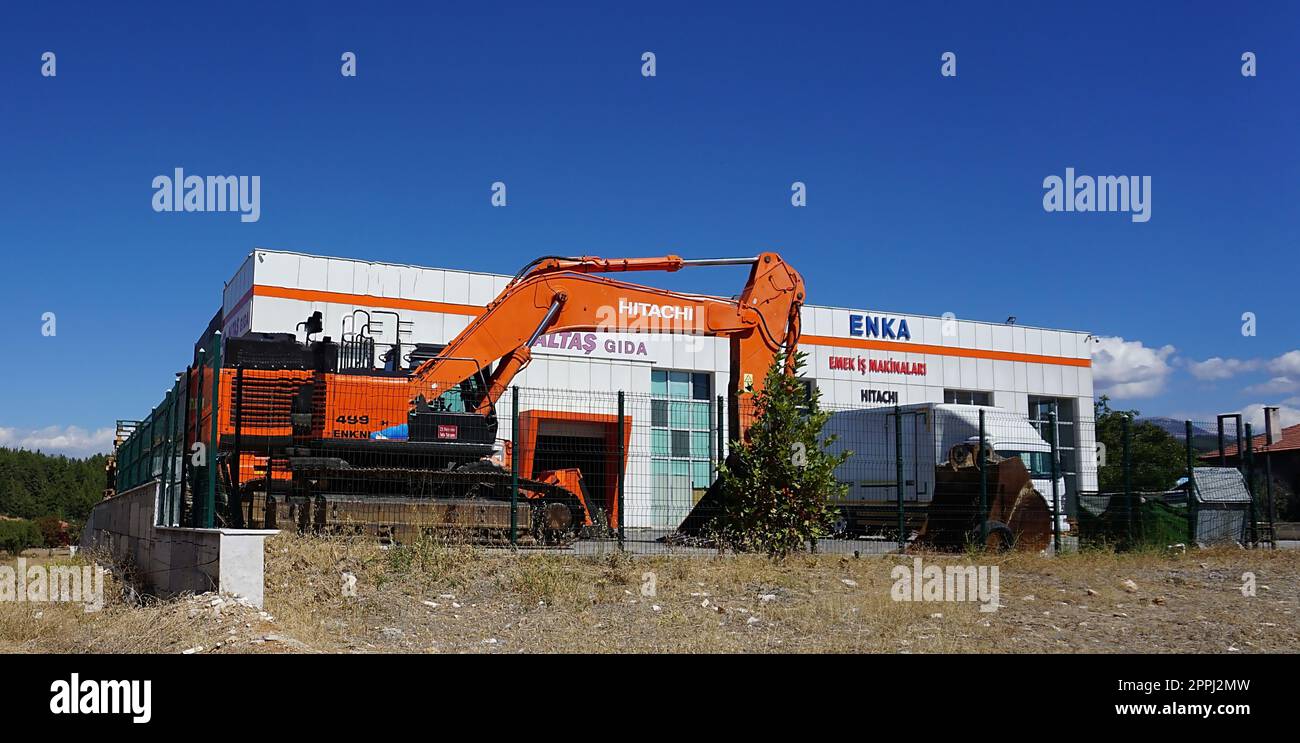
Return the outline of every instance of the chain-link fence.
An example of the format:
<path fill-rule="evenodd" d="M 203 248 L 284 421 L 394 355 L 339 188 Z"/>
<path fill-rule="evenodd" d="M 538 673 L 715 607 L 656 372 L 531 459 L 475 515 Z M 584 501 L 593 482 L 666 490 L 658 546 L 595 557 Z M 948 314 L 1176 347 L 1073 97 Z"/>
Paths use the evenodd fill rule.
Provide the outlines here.
<path fill-rule="evenodd" d="M 1095 471 L 1094 488 L 1080 490 L 1076 504 L 1081 544 L 1129 548 L 1152 547 L 1162 548 L 1226 543 L 1275 545 L 1269 513 L 1271 499 L 1258 487 L 1261 477 L 1251 452 L 1251 427 L 1236 414 L 1222 416 L 1216 421 L 1136 420 L 1128 414 L 1111 413 L 1084 424 L 1096 433 L 1095 455 L 1081 466 Z M 1241 455 L 1236 454 L 1239 442 L 1243 444 Z"/>
<path fill-rule="evenodd" d="M 714 485 L 733 448 L 729 433 L 763 423 L 748 394 L 740 405 L 683 373 L 655 372 L 650 391 L 616 392 L 512 388 L 494 396 L 482 373 L 431 399 L 415 395 L 407 371 L 378 372 L 369 362 L 376 351 L 335 345 L 330 359 L 307 358 L 321 347 L 222 344 L 215 333 L 163 401 L 116 450 L 118 492 L 157 478 L 164 483 L 159 512 L 164 525 L 285 528 L 325 534 L 365 534 L 386 542 L 405 543 L 429 536 L 488 544 L 571 549 L 580 552 L 708 552 L 729 546 L 719 536 L 735 526 L 735 498 Z M 813 451 L 792 440 L 791 467 L 805 467 L 810 457 L 837 457 L 833 517 L 809 548 L 824 552 L 863 553 L 979 547 L 1059 550 L 1098 545 L 1120 547 L 1271 542 L 1270 503 L 1252 458 L 1250 428 L 1231 416 L 1224 422 L 1135 422 L 1128 415 L 1058 416 L 1055 406 L 1039 407 L 1029 416 L 987 406 L 927 403 L 876 407 L 821 407 L 826 421 L 813 438 Z"/>
<path fill-rule="evenodd" d="M 161 402 L 141 421 L 119 421 L 119 429 L 127 434 L 116 446 L 110 461 L 106 494 L 122 493 L 155 480 L 161 483 L 156 510 L 158 526 L 191 526 L 210 528 L 217 524 L 218 508 L 217 497 L 224 493 L 218 461 L 209 456 L 219 435 L 213 411 L 220 409 L 222 392 L 217 381 L 222 378 L 220 334 L 215 334 L 196 354 L 196 363 L 179 375 Z"/>

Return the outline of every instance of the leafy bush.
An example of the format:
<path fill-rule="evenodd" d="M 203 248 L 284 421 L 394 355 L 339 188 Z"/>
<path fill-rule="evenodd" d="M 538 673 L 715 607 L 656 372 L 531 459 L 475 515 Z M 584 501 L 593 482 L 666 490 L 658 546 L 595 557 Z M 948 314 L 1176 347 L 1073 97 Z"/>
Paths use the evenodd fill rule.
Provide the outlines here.
<path fill-rule="evenodd" d="M 1112 410 L 1109 405 L 1109 398 L 1103 395 L 1095 403 L 1095 428 L 1097 441 L 1104 445 L 1109 461 L 1107 466 L 1098 468 L 1099 492 L 1122 492 L 1124 488 L 1123 451 L 1123 425 L 1127 419 L 1130 427 L 1130 484 L 1133 491 L 1164 491 L 1173 487 L 1176 481 L 1187 474 L 1186 443 L 1149 421 L 1137 422 L 1138 410 Z"/>
<path fill-rule="evenodd" d="M 24 549 L 41 545 L 43 541 L 40 530 L 34 522 L 22 519 L 0 519 L 0 550 L 4 550 L 17 558 Z"/>
<path fill-rule="evenodd" d="M 796 375 L 784 374 L 784 357 L 778 357 L 766 374 L 764 388 L 743 404 L 751 406 L 755 417 L 746 441 L 733 443 L 732 453 L 720 469 L 719 485 L 724 508 L 714 530 L 723 544 L 740 551 L 763 552 L 776 559 L 802 550 L 809 541 L 830 534 L 838 515 L 832 500 L 843 495 L 844 488 L 834 478 L 834 470 L 849 456 L 847 452 L 833 457 L 825 449 L 833 438 L 822 441 L 822 429 L 830 414 L 819 410 L 820 392 L 814 387 L 810 394 L 796 374 L 804 365 L 804 353 L 795 356 Z"/>
<path fill-rule="evenodd" d="M 52 514 L 35 519 L 35 523 L 42 537 L 42 546 L 52 548 L 64 546 L 68 541 L 69 530 L 65 529 L 63 520 Z"/>

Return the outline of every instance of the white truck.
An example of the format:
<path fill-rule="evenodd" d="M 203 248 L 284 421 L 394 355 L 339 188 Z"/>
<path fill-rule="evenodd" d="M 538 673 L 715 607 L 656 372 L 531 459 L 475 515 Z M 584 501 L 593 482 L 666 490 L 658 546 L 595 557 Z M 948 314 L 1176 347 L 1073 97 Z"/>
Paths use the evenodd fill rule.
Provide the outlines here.
<path fill-rule="evenodd" d="M 923 403 L 900 406 L 904 507 L 913 516 L 922 516 L 934 495 L 936 466 L 946 460 L 953 445 L 979 442 L 979 410 L 985 410 L 985 437 L 1001 457 L 1019 457 L 1029 473 L 1035 490 L 1044 498 L 1049 513 L 1055 514 L 1062 532 L 1068 529 L 1065 517 L 1065 482 L 1058 462 L 1057 492 L 1062 512 L 1057 514 L 1053 504 L 1051 446 L 1025 417 L 1005 409 L 988 406 L 934 403 Z M 852 453 L 836 471 L 837 481 L 849 486 L 841 508 L 849 531 L 872 531 L 872 527 L 896 525 L 898 491 L 895 410 L 892 406 L 834 412 L 823 428 L 823 436 L 836 436 L 827 451 Z"/>

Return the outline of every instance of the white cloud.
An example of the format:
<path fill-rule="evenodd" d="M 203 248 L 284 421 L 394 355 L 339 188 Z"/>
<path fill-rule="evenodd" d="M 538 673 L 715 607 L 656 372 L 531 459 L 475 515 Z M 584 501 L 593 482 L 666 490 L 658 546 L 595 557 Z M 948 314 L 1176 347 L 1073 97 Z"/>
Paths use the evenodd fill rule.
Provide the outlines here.
<path fill-rule="evenodd" d="M 1300 378 L 1300 350 L 1292 350 L 1273 359 L 1268 362 L 1268 370 L 1274 373 L 1288 376 L 1292 378 Z"/>
<path fill-rule="evenodd" d="M 1198 379 L 1205 381 L 1211 381 L 1227 379 L 1244 372 L 1252 371 L 1259 368 L 1260 362 L 1256 360 L 1226 359 L 1219 357 L 1213 357 L 1204 361 L 1190 361 L 1187 365 L 1191 374 Z"/>
<path fill-rule="evenodd" d="M 1300 377 L 1295 378 L 1280 376 L 1258 384 L 1245 388 L 1244 393 L 1255 395 L 1273 395 L 1300 391 Z"/>
<path fill-rule="evenodd" d="M 1264 403 L 1256 403 L 1244 407 L 1242 411 L 1243 419 L 1251 425 L 1254 432 L 1260 434 L 1264 433 Z M 1281 405 L 1279 409 L 1280 425 L 1284 428 L 1300 424 L 1300 408 Z"/>
<path fill-rule="evenodd" d="M 1214 381 L 1227 379 L 1243 373 L 1261 370 L 1266 370 L 1276 375 L 1293 379 L 1300 379 L 1300 350 L 1293 350 L 1271 359 L 1242 359 L 1214 357 L 1201 361 L 1188 361 L 1187 366 L 1193 376 L 1203 381 Z"/>
<path fill-rule="evenodd" d="M 80 427 L 71 425 L 66 427 L 50 426 L 38 429 L 23 429 L 0 426 L 0 446 L 16 449 L 37 450 L 47 454 L 62 454 L 73 457 L 83 457 L 98 453 L 108 453 L 112 447 L 115 430 L 107 427 L 89 431 Z"/>
<path fill-rule="evenodd" d="M 1148 348 L 1140 341 L 1127 341 L 1120 337 L 1100 337 L 1092 349 L 1094 382 L 1099 392 L 1118 399 L 1150 397 L 1161 393 L 1171 369 L 1169 359 L 1176 350 L 1171 344 L 1158 348 Z"/>

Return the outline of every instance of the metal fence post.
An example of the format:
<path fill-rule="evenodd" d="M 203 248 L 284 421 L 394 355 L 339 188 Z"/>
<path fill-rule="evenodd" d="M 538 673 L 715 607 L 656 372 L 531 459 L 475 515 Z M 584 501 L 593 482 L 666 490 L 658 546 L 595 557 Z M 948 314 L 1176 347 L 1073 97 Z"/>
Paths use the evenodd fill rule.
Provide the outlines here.
<path fill-rule="evenodd" d="M 520 453 L 518 445 L 519 439 L 519 390 L 517 386 L 512 386 L 511 425 L 511 480 L 510 503 L 510 542 L 512 546 L 517 546 L 518 540 L 518 519 L 517 515 L 518 497 L 518 480 L 519 476 L 518 465 Z"/>
<path fill-rule="evenodd" d="M 201 348 L 198 352 L 198 362 L 197 366 L 198 380 L 195 396 L 194 431 L 194 443 L 206 448 L 202 441 L 202 424 L 205 388 L 205 369 L 207 365 L 207 349 Z M 204 499 L 200 497 L 202 488 L 199 479 L 205 472 L 211 452 L 203 447 L 202 468 L 194 474 L 195 483 L 188 516 L 187 523 L 182 525 L 193 527 L 200 526 L 202 504 Z"/>
<path fill-rule="evenodd" d="M 1267 449 L 1265 455 L 1265 485 L 1269 534 L 1271 538 L 1270 545 L 1276 549 L 1276 507 L 1272 476 L 1272 470 L 1271 443 L 1266 443 Z"/>
<path fill-rule="evenodd" d="M 1130 419 L 1126 414 L 1122 419 L 1122 466 L 1123 488 L 1127 526 L 1128 540 L 1131 546 L 1134 541 L 1134 507 L 1131 485 L 1130 430 Z"/>
<path fill-rule="evenodd" d="M 1249 534 L 1252 545 L 1258 547 L 1259 541 L 1254 482 L 1253 440 L 1252 425 L 1246 422 L 1245 428 L 1244 455 L 1243 451 L 1243 442 L 1238 439 L 1238 460 L 1243 469 L 1250 501 L 1248 513 L 1250 528 Z"/>
<path fill-rule="evenodd" d="M 203 528 L 213 528 L 215 524 L 216 491 L 218 480 L 217 456 L 218 452 L 220 384 L 221 364 L 221 331 L 214 331 L 212 338 L 213 352 L 211 356 L 213 380 L 211 394 L 211 404 L 209 412 L 210 426 L 210 442 L 207 457 L 208 491 L 205 497 Z"/>
<path fill-rule="evenodd" d="M 160 495 L 155 514 L 155 525 L 162 525 L 163 514 L 167 510 L 171 495 L 172 443 L 174 426 L 173 407 L 173 390 L 168 391 L 164 398 L 165 420 L 165 430 L 163 446 L 163 460 L 160 475 Z"/>
<path fill-rule="evenodd" d="M 155 406 L 150 412 L 146 419 L 140 428 L 143 433 L 144 455 L 144 465 L 141 482 L 147 482 L 152 479 L 153 475 L 152 469 L 154 448 L 153 439 L 153 435 L 154 419 L 157 413 L 157 409 Z"/>
<path fill-rule="evenodd" d="M 625 530 L 625 460 L 626 456 L 625 429 L 625 391 L 619 390 L 617 400 L 617 434 L 618 454 L 617 529 L 617 534 L 619 549 L 624 550 Z"/>
<path fill-rule="evenodd" d="M 188 483 L 190 454 L 188 445 L 191 428 L 191 421 L 190 386 L 192 382 L 193 367 L 187 365 L 181 389 L 181 404 L 183 405 L 182 428 L 180 439 L 181 459 L 181 466 L 179 476 L 179 490 L 172 504 L 173 509 L 168 515 L 168 523 L 172 526 L 180 526 L 180 516 L 186 495 L 189 491 Z"/>
<path fill-rule="evenodd" d="M 173 466 L 172 473 L 173 485 L 166 518 L 169 526 L 179 526 L 179 515 L 185 492 L 185 468 L 187 457 L 186 444 L 188 417 L 188 389 L 189 379 L 187 374 L 176 381 L 174 403 L 176 414 L 171 434 L 173 438 Z"/>
<path fill-rule="evenodd" d="M 184 458 L 184 410 L 179 408 L 185 405 L 184 386 L 181 380 L 177 380 L 173 388 L 171 398 L 171 413 L 169 417 L 168 434 L 170 443 L 169 450 L 168 478 L 169 482 L 166 512 L 163 516 L 168 526 L 173 525 L 173 515 L 177 509 L 181 479 L 177 459 L 183 466 Z"/>
<path fill-rule="evenodd" d="M 977 459 L 980 472 L 980 489 L 979 493 L 980 499 L 980 510 L 979 514 L 980 524 L 980 548 L 986 547 L 988 540 L 988 499 L 987 480 L 986 437 L 985 409 L 981 407 L 979 411 L 979 437 Z"/>
<path fill-rule="evenodd" d="M 725 418 L 724 399 L 723 395 L 717 395 L 717 426 L 716 437 L 717 459 L 720 467 L 724 459 L 724 427 L 723 422 Z"/>
<path fill-rule="evenodd" d="M 1264 466 L 1266 505 L 1267 510 L 1269 543 L 1272 549 L 1277 549 L 1276 528 L 1276 500 L 1273 487 L 1272 466 L 1272 448 L 1275 443 L 1273 435 L 1273 416 L 1277 410 L 1266 407 L 1264 411 L 1265 435 L 1265 457 Z"/>
<path fill-rule="evenodd" d="M 233 464 L 231 468 L 232 476 L 232 491 L 228 496 L 228 510 L 231 521 L 236 528 L 244 528 L 245 522 L 242 507 L 242 495 L 240 486 L 242 457 L 242 441 L 243 391 L 244 368 L 242 362 L 237 365 L 234 379 L 233 424 L 233 450 L 231 454 Z M 252 498 L 249 500 L 249 520 L 251 521 Z"/>
<path fill-rule="evenodd" d="M 1059 555 L 1062 549 L 1060 525 L 1061 519 L 1061 507 L 1058 480 L 1059 475 L 1058 468 L 1058 461 L 1059 451 L 1058 446 L 1057 413 L 1053 402 L 1053 408 L 1049 413 L 1049 426 L 1051 434 L 1051 485 L 1053 504 L 1053 543 L 1054 553 Z"/>
<path fill-rule="evenodd" d="M 1193 425 L 1190 420 L 1185 420 L 1185 429 L 1186 471 L 1187 482 L 1186 487 L 1187 494 L 1188 544 L 1189 548 L 1196 545 L 1196 514 L 1194 474 Z"/>
<path fill-rule="evenodd" d="M 896 403 L 894 407 L 896 462 L 896 473 L 897 518 L 899 551 L 900 555 L 905 552 L 907 540 L 904 506 L 904 465 L 902 448 L 901 408 Z"/>

